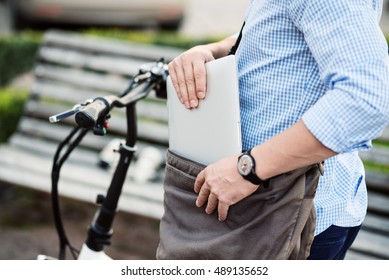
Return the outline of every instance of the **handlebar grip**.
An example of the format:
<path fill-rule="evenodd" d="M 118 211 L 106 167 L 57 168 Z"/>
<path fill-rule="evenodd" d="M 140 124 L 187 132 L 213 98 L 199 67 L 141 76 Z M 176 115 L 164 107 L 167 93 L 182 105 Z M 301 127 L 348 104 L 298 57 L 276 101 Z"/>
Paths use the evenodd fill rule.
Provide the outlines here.
<path fill-rule="evenodd" d="M 75 120 L 78 125 L 83 128 L 89 129 L 95 127 L 96 124 L 100 117 L 107 115 L 109 112 L 111 107 L 110 102 L 104 98 L 99 97 L 78 112 L 77 112 L 75 116 Z"/>

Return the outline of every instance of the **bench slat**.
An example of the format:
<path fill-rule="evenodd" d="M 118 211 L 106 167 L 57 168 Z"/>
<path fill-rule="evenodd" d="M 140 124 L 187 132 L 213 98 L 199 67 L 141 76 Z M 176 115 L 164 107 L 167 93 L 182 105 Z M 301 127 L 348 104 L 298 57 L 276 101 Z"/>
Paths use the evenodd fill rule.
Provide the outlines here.
<path fill-rule="evenodd" d="M 0 153 L 5 156 L 0 159 L 0 177 L 4 181 L 11 182 L 20 186 L 24 186 L 47 192 L 51 191 L 50 173 L 51 171 L 52 159 L 31 153 L 27 153 L 21 149 L 0 146 Z M 108 186 L 111 179 L 111 174 L 107 171 L 99 169 L 77 162 L 78 163 L 65 164 L 61 173 L 61 178 L 59 186 L 59 190 L 61 195 L 93 203 L 98 194 L 105 194 L 105 191 Z M 141 184 L 128 180 L 123 187 L 123 193 L 119 205 L 119 209 L 148 216 L 159 219 L 163 212 L 162 200 L 163 198 L 163 192 L 160 183 L 151 183 Z M 82 156 L 82 151 L 77 152 Z M 77 171 L 81 169 L 83 173 Z"/>
<path fill-rule="evenodd" d="M 366 181 L 369 189 L 375 190 L 378 191 L 385 193 L 389 193 L 389 174 L 387 173 L 379 172 L 368 170 L 366 172 Z"/>
<path fill-rule="evenodd" d="M 359 154 L 362 159 L 362 160 L 367 161 L 374 162 L 378 164 L 385 165 L 389 166 L 389 148 L 384 147 L 375 145 L 370 151 L 368 151 L 360 152 Z"/>
<path fill-rule="evenodd" d="M 40 84 L 32 91 L 35 93 L 40 92 L 39 99 L 37 98 L 32 99 L 27 105 L 27 113 L 38 115 L 50 116 L 72 108 L 76 104 L 78 104 L 88 99 L 93 99 L 99 96 L 103 97 L 108 95 L 107 91 L 98 93 L 93 91 L 85 91 L 81 90 L 77 91 L 76 88 L 66 87 L 61 87 L 60 90 L 55 90 L 58 88 L 54 85 L 44 84 Z M 137 102 L 136 106 L 136 110 L 138 118 L 154 119 L 156 121 L 167 123 L 168 121 L 166 100 L 157 99 L 152 97 L 148 97 Z M 124 119 L 125 115 L 124 110 L 119 108 L 114 108 L 112 112 Z M 65 107 L 57 102 L 54 103 L 50 100 L 45 101 L 45 97 L 50 97 L 69 105 Z M 84 100 L 80 100 L 80 96 L 83 96 Z"/>
<path fill-rule="evenodd" d="M 355 241 L 352 246 L 352 250 L 360 252 L 364 252 L 366 254 L 377 257 L 381 259 L 389 259 L 389 239 L 385 236 L 375 233 L 369 232 L 361 229 Z"/>
<path fill-rule="evenodd" d="M 102 71 L 114 74 L 117 74 L 125 76 L 132 76 L 138 73 L 140 65 L 147 63 L 150 60 L 131 59 L 121 56 L 117 56 L 107 57 L 96 54 L 81 52 L 73 50 L 51 47 L 42 47 L 39 52 L 39 58 L 46 63 L 57 64 L 78 68 L 85 68 L 97 71 Z"/>
<path fill-rule="evenodd" d="M 169 141 L 169 134 L 168 127 L 166 123 L 156 122 L 155 121 L 142 118 L 139 118 L 137 123 L 138 129 L 138 138 L 142 140 L 148 140 L 157 143 L 164 144 Z M 55 125 L 59 127 L 64 123 L 70 124 L 74 124 L 74 118 L 69 118 L 60 122 L 61 124 L 51 124 L 44 120 L 40 122 L 32 119 L 34 126 L 30 127 L 23 122 L 22 123 L 20 129 L 32 135 L 36 135 L 39 134 L 44 135 L 51 139 L 52 139 L 53 129 Z M 126 130 L 126 124 L 124 119 L 118 118 L 113 117 L 109 121 L 108 133 L 115 135 L 124 135 Z M 47 108 L 54 114 L 61 111 L 53 110 L 52 106 Z M 35 116 L 37 117 L 40 115 L 36 114 Z M 38 124 L 37 122 L 41 123 L 43 124 Z M 61 135 L 65 135 L 62 132 Z"/>
<path fill-rule="evenodd" d="M 52 124 L 46 121 L 24 117 L 20 120 L 19 131 L 34 137 L 59 142 L 63 140 L 70 132 L 73 126 L 65 127 L 64 125 Z M 147 140 L 161 145 L 167 143 L 168 139 L 168 131 L 167 127 L 162 127 L 157 123 L 150 123 L 142 122 L 138 124 L 138 138 L 141 140 Z M 112 132 L 120 130 L 116 127 L 120 126 L 124 127 L 126 125 L 113 120 L 111 122 L 108 134 L 102 137 L 93 135 L 93 132 L 86 135 L 80 146 L 88 147 L 96 150 L 100 150 L 110 141 L 111 137 L 118 137 L 118 134 Z M 113 136 L 109 137 L 110 133 Z"/>
<path fill-rule="evenodd" d="M 345 257 L 345 260 L 379 260 L 383 258 L 376 257 L 366 254 L 365 254 L 362 252 L 358 252 L 353 250 L 353 248 L 350 248 L 350 249 L 347 253 Z"/>
<path fill-rule="evenodd" d="M 54 45 L 62 46 L 68 48 L 79 49 L 91 52 L 99 52 L 109 54 L 121 55 L 131 57 L 152 60 L 159 60 L 162 56 L 168 61 L 174 58 L 183 51 L 177 48 L 152 46 L 144 44 L 124 42 L 120 40 L 99 38 L 91 36 L 87 36 L 76 33 L 65 32 L 57 30 L 51 30 L 45 33 L 44 44 L 49 46 Z"/>
<path fill-rule="evenodd" d="M 47 121 L 38 120 L 26 117 L 22 117 L 19 123 L 19 127 L 18 131 L 24 134 L 28 137 L 35 138 L 41 140 L 48 140 L 59 143 L 65 139 L 72 129 L 72 127 L 70 126 L 52 124 Z M 90 133 L 86 135 L 81 143 L 81 146 L 96 150 L 100 150 L 107 144 L 108 138 L 104 139 L 106 136 L 102 137 L 98 137 L 93 135 Z"/>
<path fill-rule="evenodd" d="M 382 216 L 371 213 L 368 213 L 363 223 L 363 227 L 366 228 L 371 231 L 384 233 L 385 234 L 389 235 L 389 217 Z"/>
<path fill-rule="evenodd" d="M 389 195 L 384 195 L 383 193 L 379 193 L 374 191 L 369 191 L 368 194 L 368 203 L 369 211 L 375 212 L 379 213 L 383 215 L 389 216 Z"/>
<path fill-rule="evenodd" d="M 156 125 L 160 125 L 163 129 L 167 129 L 168 123 L 167 109 L 165 105 L 152 102 L 148 102 L 147 100 L 142 100 L 137 103 L 136 107 L 137 119 L 138 123 L 145 123 L 150 122 Z M 38 118 L 48 121 L 48 116 L 51 116 L 67 110 L 71 109 L 73 105 L 63 106 L 65 105 L 54 103 L 46 103 L 40 102 L 36 100 L 31 100 L 26 105 L 25 114 L 31 117 Z M 124 135 L 126 127 L 125 126 L 126 118 L 125 114 L 124 109 L 120 108 L 114 108 L 111 112 L 110 122 L 120 123 L 121 125 L 116 124 L 115 129 Z M 70 124 L 75 125 L 74 116 L 71 116 L 61 121 Z"/>
<path fill-rule="evenodd" d="M 31 94 L 40 98 L 41 99 L 55 99 L 53 100 L 69 103 L 69 105 L 74 105 L 84 101 L 88 99 L 92 99 L 98 96 L 105 96 L 112 95 L 112 92 L 100 90 L 93 89 L 93 90 L 61 83 L 59 84 L 54 81 L 39 79 L 41 80 L 36 80 L 31 90 Z"/>
<path fill-rule="evenodd" d="M 378 139 L 388 142 L 389 142 L 389 127 L 386 127 L 383 132 L 382 134 Z"/>
<path fill-rule="evenodd" d="M 89 90 L 85 88 L 80 87 L 72 86 L 68 84 L 59 84 L 49 80 L 36 80 L 31 90 L 31 92 L 35 99 L 55 99 L 53 100 L 69 103 L 69 107 L 89 99 L 93 99 L 97 97 L 103 97 L 113 94 L 107 91 L 97 90 Z M 164 100 L 155 96 L 155 92 L 152 91 L 146 98 L 139 101 L 139 103 L 148 102 L 160 103 L 161 107 L 166 107 L 166 100 Z M 161 114 L 161 118 L 165 118 L 166 121 L 166 114 Z M 82 96 L 82 100 L 80 100 L 80 96 Z"/>
<path fill-rule="evenodd" d="M 35 71 L 35 75 L 40 79 L 46 79 L 66 84 L 90 89 L 103 90 L 115 95 L 119 94 L 126 88 L 129 83 L 129 79 L 118 76 L 113 76 L 106 74 L 101 74 L 89 72 L 85 72 L 80 69 L 72 69 L 56 66 L 50 66 L 39 64 Z"/>
<path fill-rule="evenodd" d="M 9 141 L 9 145 L 28 152 L 33 154 L 49 158 L 53 158 L 58 146 L 58 143 L 40 139 L 36 139 L 19 133 L 14 133 Z M 78 153 L 78 147 L 72 154 L 68 161 L 70 163 L 75 162 L 84 163 L 90 165 L 90 166 L 100 164 L 100 153 L 89 149 L 83 149 L 82 154 Z M 159 151 L 163 159 L 166 157 L 166 146 L 159 146 L 155 144 L 151 145 L 146 142 L 138 141 L 136 145 L 136 150 L 134 154 L 135 161 L 139 156 L 139 154 L 142 150 L 151 146 Z M 111 142 L 116 142 L 123 139 L 122 138 L 104 137 L 106 145 L 112 147 Z M 163 174 L 159 175 L 162 177 Z"/>

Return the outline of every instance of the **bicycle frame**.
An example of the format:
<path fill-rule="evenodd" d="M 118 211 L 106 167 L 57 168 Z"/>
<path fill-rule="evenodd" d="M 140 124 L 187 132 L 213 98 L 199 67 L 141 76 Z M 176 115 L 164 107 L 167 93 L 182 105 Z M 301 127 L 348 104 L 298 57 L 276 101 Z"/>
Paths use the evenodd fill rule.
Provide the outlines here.
<path fill-rule="evenodd" d="M 127 113 L 127 128 L 126 143 L 120 146 L 118 151 L 120 155 L 120 158 L 106 196 L 97 213 L 94 220 L 89 228 L 87 240 L 83 246 L 78 259 L 105 259 L 109 258 L 103 251 L 105 245 L 109 245 L 112 234 L 112 225 L 116 212 L 118 201 L 120 197 L 128 169 L 133 158 L 134 152 L 136 151 L 135 146 L 137 135 L 135 104 L 133 103 L 126 107 Z"/>
<path fill-rule="evenodd" d="M 113 232 L 112 227 L 126 175 L 136 150 L 137 133 L 136 102 L 141 99 L 146 97 L 150 91 L 155 90 L 158 98 L 166 98 L 166 91 L 167 66 L 162 60 L 154 64 L 149 64 L 141 67 L 139 73 L 132 81 L 129 86 L 124 92 L 117 96 L 100 97 L 75 106 L 73 109 L 59 114 L 55 116 L 50 117 L 50 122 L 57 122 L 76 113 L 76 121 L 79 126 L 69 136 L 59 147 L 54 159 L 52 178 L 53 185 L 52 192 L 53 211 L 56 218 L 56 227 L 60 240 L 60 250 L 59 259 L 65 259 L 65 245 L 71 246 L 64 232 L 64 228 L 60 219 L 60 211 L 56 196 L 58 197 L 58 193 L 56 183 L 59 178 L 59 169 L 76 146 L 81 142 L 87 131 L 93 128 L 95 134 L 99 135 L 103 135 L 102 131 L 105 122 L 109 117 L 109 112 L 112 107 L 126 107 L 126 112 L 127 130 L 125 144 L 120 144 L 118 150 L 120 158 L 105 197 L 100 199 L 101 203 L 89 227 L 88 235 L 77 258 L 79 260 L 97 260 L 112 259 L 104 253 L 104 247 L 109 245 Z M 67 144 L 80 127 L 83 129 L 80 134 L 76 139 L 69 147 L 63 158 L 59 159 L 60 152 L 65 144 Z M 48 259 L 44 256 L 38 256 L 38 259 Z"/>

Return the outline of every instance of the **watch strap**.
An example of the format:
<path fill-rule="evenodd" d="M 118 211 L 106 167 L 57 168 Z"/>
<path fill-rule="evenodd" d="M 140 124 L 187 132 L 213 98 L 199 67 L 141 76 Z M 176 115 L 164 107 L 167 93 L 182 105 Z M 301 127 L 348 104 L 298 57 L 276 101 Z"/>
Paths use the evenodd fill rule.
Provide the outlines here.
<path fill-rule="evenodd" d="M 251 172 L 248 175 L 244 176 L 245 179 L 256 185 L 260 185 L 266 188 L 267 188 L 269 184 L 269 180 L 263 180 L 258 177 L 255 172 L 256 163 L 254 158 L 251 153 L 252 148 L 251 148 L 244 153 L 245 154 L 251 157 L 253 164 Z"/>

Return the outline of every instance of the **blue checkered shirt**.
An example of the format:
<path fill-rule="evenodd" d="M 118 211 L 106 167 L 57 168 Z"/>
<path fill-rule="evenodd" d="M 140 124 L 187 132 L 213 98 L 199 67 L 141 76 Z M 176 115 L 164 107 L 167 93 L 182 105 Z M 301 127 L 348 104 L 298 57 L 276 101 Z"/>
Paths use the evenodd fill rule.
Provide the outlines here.
<path fill-rule="evenodd" d="M 246 15 L 242 41 L 237 53 L 239 75 L 243 150 L 258 145 L 280 133 L 302 118 L 307 127 L 320 142 L 340 155 L 325 161 L 325 173 L 320 180 L 315 199 L 317 218 L 316 235 L 332 225 L 351 227 L 361 224 L 366 214 L 367 204 L 367 194 L 364 167 L 358 155 L 358 150 L 367 150 L 371 148 L 371 140 L 379 136 L 389 120 L 388 79 L 389 75 L 388 46 L 379 26 L 383 0 L 328 0 L 324 1 L 302 0 L 251 0 Z"/>

